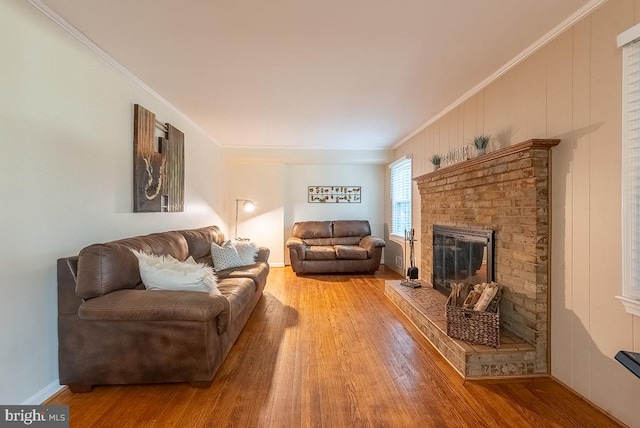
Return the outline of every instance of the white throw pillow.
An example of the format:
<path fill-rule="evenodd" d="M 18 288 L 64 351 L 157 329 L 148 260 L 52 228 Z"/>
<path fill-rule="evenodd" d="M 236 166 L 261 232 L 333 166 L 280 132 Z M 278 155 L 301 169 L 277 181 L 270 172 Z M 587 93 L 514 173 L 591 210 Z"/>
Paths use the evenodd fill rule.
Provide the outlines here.
<path fill-rule="evenodd" d="M 141 278 L 146 289 L 153 290 L 191 291 L 206 292 L 212 294 L 221 294 L 217 288 L 217 279 L 212 268 L 204 264 L 196 263 L 194 259 L 190 256 L 185 262 L 181 262 L 169 255 L 161 256 L 146 253 L 139 251 L 131 250 L 138 259 Z"/>
<path fill-rule="evenodd" d="M 211 252 L 214 269 L 217 271 L 223 270 L 235 267 L 244 266 L 245 264 L 242 260 L 236 248 L 230 240 L 226 240 L 221 246 L 213 242 L 211 245 Z"/>
<path fill-rule="evenodd" d="M 233 243 L 242 261 L 243 265 L 251 265 L 255 263 L 256 258 L 258 254 L 259 249 L 256 243 L 248 241 L 236 241 Z"/>

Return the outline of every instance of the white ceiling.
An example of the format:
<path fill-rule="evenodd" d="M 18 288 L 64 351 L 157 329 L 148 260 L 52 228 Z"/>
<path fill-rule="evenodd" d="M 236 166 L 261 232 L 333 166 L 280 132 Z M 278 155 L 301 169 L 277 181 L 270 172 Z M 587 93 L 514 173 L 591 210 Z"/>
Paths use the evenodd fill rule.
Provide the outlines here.
<path fill-rule="evenodd" d="M 546 37 L 600 2 L 590 0 L 195 0 L 39 0 L 71 24 L 152 89 L 203 128 L 222 147 L 248 147 L 350 149 L 387 149 L 393 146 Z"/>

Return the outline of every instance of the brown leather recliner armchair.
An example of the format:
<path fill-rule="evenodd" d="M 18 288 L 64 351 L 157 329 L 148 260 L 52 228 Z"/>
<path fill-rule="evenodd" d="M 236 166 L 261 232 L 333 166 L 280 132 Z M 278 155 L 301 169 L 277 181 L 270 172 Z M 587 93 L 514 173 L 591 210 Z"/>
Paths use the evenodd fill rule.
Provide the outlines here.
<path fill-rule="evenodd" d="M 333 221 L 317 221 L 295 222 L 292 232 L 292 236 L 286 241 L 286 246 L 289 250 L 292 269 L 297 274 L 322 273 L 374 273 L 379 267 L 382 254 L 382 249 L 386 244 L 383 239 L 372 236 L 369 222 L 365 220 L 337 220 Z"/>

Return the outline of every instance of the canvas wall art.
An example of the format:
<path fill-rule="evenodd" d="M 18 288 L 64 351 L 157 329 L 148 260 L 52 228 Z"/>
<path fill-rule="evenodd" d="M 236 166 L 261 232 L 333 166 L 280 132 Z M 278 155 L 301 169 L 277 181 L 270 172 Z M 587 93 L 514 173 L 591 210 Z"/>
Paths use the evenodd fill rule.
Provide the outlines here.
<path fill-rule="evenodd" d="M 137 104 L 134 107 L 134 145 L 133 180 L 134 212 L 184 212 L 184 134 L 179 130 L 168 123 L 164 124 L 156 120 L 155 114 Z"/>

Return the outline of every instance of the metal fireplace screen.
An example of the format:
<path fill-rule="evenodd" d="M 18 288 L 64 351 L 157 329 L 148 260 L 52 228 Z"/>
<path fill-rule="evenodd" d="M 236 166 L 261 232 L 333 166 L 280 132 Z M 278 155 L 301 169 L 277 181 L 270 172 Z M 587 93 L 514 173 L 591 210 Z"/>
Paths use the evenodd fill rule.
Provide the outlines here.
<path fill-rule="evenodd" d="M 433 225 L 433 258 L 432 281 L 433 287 L 445 295 L 449 295 L 452 282 L 463 282 L 471 284 L 494 281 L 494 231 L 486 229 L 463 228 Z"/>

